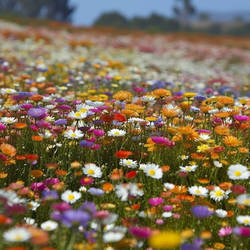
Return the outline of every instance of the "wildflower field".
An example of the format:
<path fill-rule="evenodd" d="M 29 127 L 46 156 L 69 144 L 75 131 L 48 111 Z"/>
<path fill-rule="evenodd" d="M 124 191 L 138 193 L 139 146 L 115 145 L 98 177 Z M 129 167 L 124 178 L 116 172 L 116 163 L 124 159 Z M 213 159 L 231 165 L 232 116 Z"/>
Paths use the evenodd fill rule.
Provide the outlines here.
<path fill-rule="evenodd" d="M 46 26 L 29 26 L 0 21 L 0 250 L 83 250 L 98 249 L 103 250 L 152 249 L 212 250 L 222 249 L 249 250 L 250 222 L 249 167 L 250 47 L 247 39 L 190 37 L 184 35 L 152 35 L 140 33 L 124 34 L 108 30 L 80 29 L 52 23 Z"/>

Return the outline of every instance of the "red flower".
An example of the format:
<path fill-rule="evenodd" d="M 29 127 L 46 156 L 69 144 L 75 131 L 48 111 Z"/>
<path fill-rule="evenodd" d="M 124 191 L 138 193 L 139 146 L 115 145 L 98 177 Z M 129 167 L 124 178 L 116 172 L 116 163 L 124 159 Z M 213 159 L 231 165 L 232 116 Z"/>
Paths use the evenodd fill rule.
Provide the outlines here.
<path fill-rule="evenodd" d="M 27 160 L 34 161 L 38 159 L 38 155 L 34 154 L 29 154 L 25 155 L 25 157 Z"/>
<path fill-rule="evenodd" d="M 126 178 L 131 179 L 135 177 L 136 175 L 136 171 L 131 171 L 126 174 Z"/>
<path fill-rule="evenodd" d="M 114 115 L 114 120 L 121 122 L 127 121 L 126 120 L 125 116 L 124 116 L 121 114 L 117 113 L 117 114 Z"/>
<path fill-rule="evenodd" d="M 117 151 L 116 153 L 116 157 L 119 158 L 126 158 L 134 153 L 130 152 L 132 151 Z"/>
<path fill-rule="evenodd" d="M 114 120 L 114 116 L 113 115 L 106 114 L 104 115 L 103 115 L 99 118 L 104 122 L 110 122 Z"/>

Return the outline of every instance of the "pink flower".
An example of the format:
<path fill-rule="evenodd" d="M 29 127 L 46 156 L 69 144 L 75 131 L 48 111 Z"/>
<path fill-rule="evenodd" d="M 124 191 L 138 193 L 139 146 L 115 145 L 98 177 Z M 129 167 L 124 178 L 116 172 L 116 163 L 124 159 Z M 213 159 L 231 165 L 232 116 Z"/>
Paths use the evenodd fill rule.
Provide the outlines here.
<path fill-rule="evenodd" d="M 131 227 L 129 230 L 131 234 L 133 234 L 135 237 L 144 239 L 145 238 L 149 238 L 151 234 L 151 230 L 149 228 L 145 227 Z"/>
<path fill-rule="evenodd" d="M 222 237 L 232 234 L 232 229 L 229 225 L 228 227 L 223 227 L 219 230 L 218 235 L 218 236 Z"/>
<path fill-rule="evenodd" d="M 100 130 L 94 129 L 93 132 L 95 136 L 103 136 L 104 134 L 104 130 Z"/>
<path fill-rule="evenodd" d="M 165 211 L 169 211 L 168 212 L 172 210 L 173 208 L 173 206 L 169 205 L 165 205 L 164 207 L 163 205 L 163 210 Z"/>
<path fill-rule="evenodd" d="M 156 198 L 152 198 L 149 200 L 149 204 L 153 206 L 157 206 L 163 203 L 164 200 L 160 197 L 154 197 Z"/>

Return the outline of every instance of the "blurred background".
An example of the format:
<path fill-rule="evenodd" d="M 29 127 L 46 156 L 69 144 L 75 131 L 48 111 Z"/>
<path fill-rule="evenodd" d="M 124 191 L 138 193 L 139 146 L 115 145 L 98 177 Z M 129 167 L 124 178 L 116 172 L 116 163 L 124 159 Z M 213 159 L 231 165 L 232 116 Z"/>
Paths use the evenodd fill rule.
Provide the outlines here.
<path fill-rule="evenodd" d="M 201 33 L 219 35 L 250 36 L 250 0 L 153 0 L 155 1 L 147 0 L 92 0 L 90 1 L 84 0 L 0 0 L 0 17 L 5 18 L 33 18 L 46 19 L 58 21 L 69 22 L 78 26 L 88 26 L 111 27 L 127 30 L 140 30 L 153 33 L 178 32 L 188 32 L 193 33 L 197 32 Z"/>

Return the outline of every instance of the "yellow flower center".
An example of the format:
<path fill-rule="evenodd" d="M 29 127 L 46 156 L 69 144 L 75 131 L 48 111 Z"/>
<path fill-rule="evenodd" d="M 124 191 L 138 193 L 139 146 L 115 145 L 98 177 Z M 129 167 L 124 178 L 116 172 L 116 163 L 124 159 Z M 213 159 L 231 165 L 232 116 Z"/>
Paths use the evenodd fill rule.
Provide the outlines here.
<path fill-rule="evenodd" d="M 118 135 L 119 135 L 119 132 L 117 131 L 113 134 Z"/>
<path fill-rule="evenodd" d="M 22 235 L 18 234 L 16 234 L 14 238 L 16 241 L 21 241 L 22 239 Z"/>
<path fill-rule="evenodd" d="M 154 176 L 156 172 L 154 171 L 156 170 L 151 169 L 151 171 L 150 169 L 148 173 L 153 176 Z"/>
<path fill-rule="evenodd" d="M 72 133 L 71 137 L 72 135 L 72 137 L 76 137 L 76 133 Z"/>
<path fill-rule="evenodd" d="M 196 190 L 195 193 L 200 194 L 202 192 L 200 190 Z"/>
<path fill-rule="evenodd" d="M 81 116 L 80 112 L 76 112 L 75 115 L 76 117 L 80 117 Z"/>
<path fill-rule="evenodd" d="M 250 200 L 248 199 L 246 199 L 246 201 L 245 199 L 243 203 L 246 205 L 250 204 Z"/>
<path fill-rule="evenodd" d="M 83 113 L 87 111 L 87 109 L 86 108 L 82 108 L 80 111 L 80 112 L 84 112 Z"/>
<path fill-rule="evenodd" d="M 240 171 L 236 171 L 235 170 L 234 175 L 238 177 L 241 176 L 242 173 Z"/>
<path fill-rule="evenodd" d="M 243 223 L 244 222 L 245 223 L 249 223 L 249 219 L 244 219 Z"/>
<path fill-rule="evenodd" d="M 72 194 L 70 194 L 68 197 L 69 200 L 72 200 L 76 197 Z"/>
<path fill-rule="evenodd" d="M 86 172 L 88 172 L 88 174 L 92 175 L 96 172 L 92 169 L 90 169 Z"/>
<path fill-rule="evenodd" d="M 46 230 L 50 230 L 51 228 L 51 226 L 46 226 Z"/>
<path fill-rule="evenodd" d="M 191 167 L 186 167 L 186 170 L 190 171 L 191 169 Z"/>
<path fill-rule="evenodd" d="M 215 196 L 223 196 L 223 192 L 219 190 L 215 192 Z"/>

